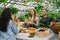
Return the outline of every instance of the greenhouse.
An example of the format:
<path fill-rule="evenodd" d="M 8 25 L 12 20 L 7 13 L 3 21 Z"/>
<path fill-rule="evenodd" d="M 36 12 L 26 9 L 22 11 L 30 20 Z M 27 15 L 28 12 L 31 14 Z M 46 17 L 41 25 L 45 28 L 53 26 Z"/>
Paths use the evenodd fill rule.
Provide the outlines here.
<path fill-rule="evenodd" d="M 60 40 L 60 0 L 0 0 L 0 40 Z"/>

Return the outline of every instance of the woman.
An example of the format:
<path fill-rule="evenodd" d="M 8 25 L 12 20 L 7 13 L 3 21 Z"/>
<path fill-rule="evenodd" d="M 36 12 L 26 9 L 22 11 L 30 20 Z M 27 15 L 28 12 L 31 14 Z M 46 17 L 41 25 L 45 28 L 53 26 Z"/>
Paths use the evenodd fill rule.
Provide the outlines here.
<path fill-rule="evenodd" d="M 38 26 L 39 19 L 37 15 L 35 10 L 33 9 L 31 9 L 31 17 L 30 15 L 29 19 L 26 20 L 28 21 L 26 21 L 29 27 L 35 27 L 35 29 L 37 25 Z"/>
<path fill-rule="evenodd" d="M 2 13 L 0 20 L 0 40 L 16 40 L 16 35 L 18 32 L 18 31 L 15 24 L 12 20 L 11 15 L 12 17 L 11 10 L 9 8 L 5 8 Z"/>
<path fill-rule="evenodd" d="M 46 9 L 44 9 L 42 10 L 43 16 L 41 16 L 40 21 L 40 26 L 43 27 L 48 27 L 50 25 L 54 25 L 52 24 L 51 24 L 53 20 L 52 17 L 48 16 L 48 10 Z"/>

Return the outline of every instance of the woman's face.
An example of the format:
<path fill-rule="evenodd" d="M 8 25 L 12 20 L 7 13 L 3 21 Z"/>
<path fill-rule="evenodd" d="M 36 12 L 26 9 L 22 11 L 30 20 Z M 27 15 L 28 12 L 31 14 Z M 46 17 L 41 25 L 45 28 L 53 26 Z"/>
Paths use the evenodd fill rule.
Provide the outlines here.
<path fill-rule="evenodd" d="M 34 15 L 34 10 L 31 10 L 31 15 Z"/>
<path fill-rule="evenodd" d="M 47 15 L 47 11 L 45 10 L 42 11 L 43 15 Z"/>

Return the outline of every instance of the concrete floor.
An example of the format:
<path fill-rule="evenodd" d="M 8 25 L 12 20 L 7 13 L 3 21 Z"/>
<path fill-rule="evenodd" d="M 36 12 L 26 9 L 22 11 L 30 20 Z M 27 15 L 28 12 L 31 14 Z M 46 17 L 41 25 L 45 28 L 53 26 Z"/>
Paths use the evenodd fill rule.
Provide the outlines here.
<path fill-rule="evenodd" d="M 50 40 L 60 40 L 59 36 L 58 35 L 57 33 L 56 35 L 51 38 Z M 17 40 L 18 40 L 18 39 L 17 38 Z"/>
<path fill-rule="evenodd" d="M 59 35 L 57 33 L 55 36 L 50 39 L 51 40 L 60 40 Z"/>

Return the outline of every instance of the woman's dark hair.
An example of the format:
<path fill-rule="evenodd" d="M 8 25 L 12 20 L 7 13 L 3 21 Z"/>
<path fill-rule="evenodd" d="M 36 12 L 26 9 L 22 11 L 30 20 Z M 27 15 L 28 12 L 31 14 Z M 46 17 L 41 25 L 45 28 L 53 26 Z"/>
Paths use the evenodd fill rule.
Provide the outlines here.
<path fill-rule="evenodd" d="M 11 16 L 11 12 L 10 8 L 5 8 L 2 13 L 1 15 L 0 22 L 0 31 L 5 32 L 7 31 L 7 27 L 9 23 L 10 20 L 12 20 Z"/>
<path fill-rule="evenodd" d="M 30 9 L 34 11 L 34 20 L 36 17 L 36 11 L 34 9 Z M 31 17 L 32 19 L 32 14 Z"/>

